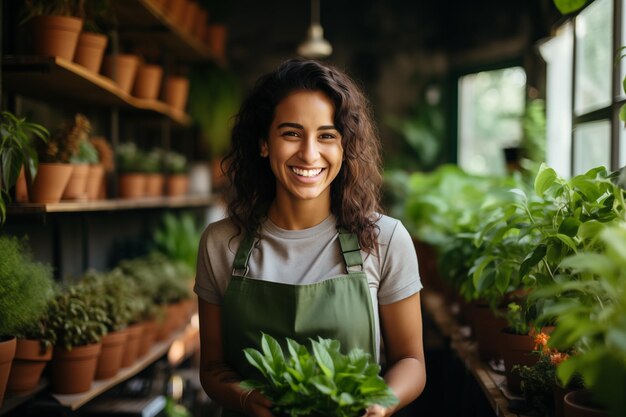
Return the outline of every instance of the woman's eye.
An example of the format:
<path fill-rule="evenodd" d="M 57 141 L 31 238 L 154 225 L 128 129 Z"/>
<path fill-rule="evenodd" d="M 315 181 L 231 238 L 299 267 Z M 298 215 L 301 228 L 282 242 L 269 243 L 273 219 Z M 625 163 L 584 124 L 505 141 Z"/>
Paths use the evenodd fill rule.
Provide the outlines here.
<path fill-rule="evenodd" d="M 320 137 L 322 139 L 335 139 L 336 137 L 336 135 L 332 134 L 321 134 Z"/>
<path fill-rule="evenodd" d="M 299 136 L 297 132 L 293 131 L 286 131 L 281 134 L 284 136 L 290 136 L 295 137 Z"/>

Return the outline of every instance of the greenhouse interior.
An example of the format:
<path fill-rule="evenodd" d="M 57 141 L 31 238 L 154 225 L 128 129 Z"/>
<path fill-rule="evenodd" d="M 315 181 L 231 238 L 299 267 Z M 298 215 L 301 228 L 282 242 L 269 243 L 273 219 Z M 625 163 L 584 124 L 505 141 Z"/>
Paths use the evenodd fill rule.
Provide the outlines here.
<path fill-rule="evenodd" d="M 626 416 L 626 58 L 626 0 L 323 1 L 183 0 L 0 0 L 0 416 L 337 417 L 535 417 Z"/>

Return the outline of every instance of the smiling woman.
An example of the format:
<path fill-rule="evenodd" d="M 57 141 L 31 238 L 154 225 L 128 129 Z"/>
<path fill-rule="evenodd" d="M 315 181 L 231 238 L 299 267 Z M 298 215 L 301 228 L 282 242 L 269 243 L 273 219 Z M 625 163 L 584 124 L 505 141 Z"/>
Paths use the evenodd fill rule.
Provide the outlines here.
<path fill-rule="evenodd" d="M 240 384 L 241 379 L 259 378 L 258 371 L 246 359 L 244 351 L 268 349 L 263 334 L 274 336 L 286 348 L 287 338 L 310 348 L 312 340 L 329 339 L 345 353 L 355 350 L 387 365 L 383 379 L 400 402 L 369 405 L 368 416 L 387 416 L 414 400 L 424 389 L 425 373 L 419 295 L 421 288 L 416 256 L 409 233 L 398 220 L 380 214 L 379 201 L 381 178 L 379 139 L 372 124 L 367 101 L 349 78 L 334 68 L 312 60 L 289 60 L 272 73 L 261 78 L 239 112 L 233 131 L 228 173 L 237 193 L 229 207 L 230 217 L 208 226 L 201 239 L 195 288 L 198 295 L 201 339 L 201 382 L 209 396 L 224 406 L 224 415 L 231 416 L 245 414 L 257 417 L 272 417 L 272 410 L 279 412 L 282 398 L 272 398 L 269 391 L 244 389 Z M 324 397 L 328 415 L 338 416 L 339 407 L 351 398 L 357 398 L 361 385 L 350 385 L 355 392 L 327 392 L 320 383 L 320 392 L 310 394 Z M 324 410 L 306 409 L 295 414 L 327 415 Z M 385 355 L 381 358 L 381 343 L 384 339 Z M 328 368 L 330 357 L 322 364 Z"/>

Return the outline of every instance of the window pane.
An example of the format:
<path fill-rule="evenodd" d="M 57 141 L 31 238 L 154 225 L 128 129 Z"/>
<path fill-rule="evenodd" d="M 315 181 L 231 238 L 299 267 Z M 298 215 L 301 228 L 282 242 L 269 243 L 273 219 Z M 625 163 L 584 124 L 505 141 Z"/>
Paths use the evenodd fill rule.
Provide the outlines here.
<path fill-rule="evenodd" d="M 619 167 L 623 167 L 626 166 L 626 131 L 624 128 L 620 129 L 620 139 L 619 148 L 620 152 L 619 163 Z M 620 125 L 622 124 L 620 121 Z"/>
<path fill-rule="evenodd" d="M 610 123 L 607 119 L 601 121 L 593 122 L 577 125 L 574 136 L 575 143 L 574 168 L 574 175 L 582 174 L 592 168 L 599 166 L 604 166 L 610 170 Z"/>
<path fill-rule="evenodd" d="M 555 36 L 540 46 L 540 52 L 547 64 L 546 121 L 547 134 L 546 161 L 549 166 L 556 170 L 559 175 L 566 178 L 571 175 L 571 150 L 572 114 L 572 79 L 573 57 L 573 29 L 571 23 L 567 23 L 560 28 Z"/>
<path fill-rule="evenodd" d="M 626 46 L 626 0 L 622 0 L 621 5 L 622 13 L 621 20 L 622 24 L 621 45 L 618 46 Z M 623 80 L 626 76 L 626 58 L 622 58 L 620 64 L 620 72 L 621 76 L 620 79 Z M 625 99 L 626 95 L 622 87 L 621 87 L 619 97 Z M 626 51 L 620 51 L 620 54 L 622 54 Z"/>
<path fill-rule="evenodd" d="M 580 114 L 607 106 L 611 103 L 612 91 L 611 87 L 613 54 L 612 49 L 612 0 L 596 0 L 580 13 L 576 20 L 576 70 L 575 113 Z"/>
<path fill-rule="evenodd" d="M 476 73 L 461 77 L 459 81 L 459 129 L 458 133 L 459 141 L 458 146 L 459 166 L 469 172 L 480 174 L 492 173 L 497 174 L 505 174 L 504 148 L 519 145 L 521 137 L 521 122 L 520 117 L 524 109 L 526 76 L 522 67 L 512 67 L 506 69 Z"/>

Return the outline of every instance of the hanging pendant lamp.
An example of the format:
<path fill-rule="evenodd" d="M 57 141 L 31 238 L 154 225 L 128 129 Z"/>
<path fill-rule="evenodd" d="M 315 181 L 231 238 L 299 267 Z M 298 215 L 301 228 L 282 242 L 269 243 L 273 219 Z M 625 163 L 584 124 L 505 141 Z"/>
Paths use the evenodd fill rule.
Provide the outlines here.
<path fill-rule="evenodd" d="M 319 59 L 329 57 L 332 53 L 332 47 L 328 41 L 323 36 L 323 29 L 319 22 L 320 18 L 320 11 L 319 0 L 311 0 L 311 23 L 307 32 L 307 38 L 298 46 L 297 53 L 303 57 L 313 59 Z"/>

